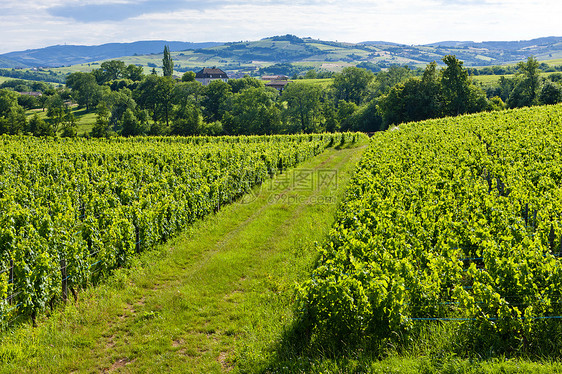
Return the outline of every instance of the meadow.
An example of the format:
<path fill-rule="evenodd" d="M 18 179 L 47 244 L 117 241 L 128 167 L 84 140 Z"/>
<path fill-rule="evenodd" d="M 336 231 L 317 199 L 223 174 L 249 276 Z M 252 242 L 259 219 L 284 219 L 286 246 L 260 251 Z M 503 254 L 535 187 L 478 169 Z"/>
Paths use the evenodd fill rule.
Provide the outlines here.
<path fill-rule="evenodd" d="M 80 108 L 76 105 L 71 105 L 70 108 L 76 119 L 77 123 L 77 136 L 87 135 L 90 133 L 96 121 L 96 115 L 94 111 L 89 111 L 85 108 Z M 26 110 L 26 115 L 28 119 L 36 113 L 42 120 L 48 120 L 47 114 L 47 110 L 37 109 Z"/>

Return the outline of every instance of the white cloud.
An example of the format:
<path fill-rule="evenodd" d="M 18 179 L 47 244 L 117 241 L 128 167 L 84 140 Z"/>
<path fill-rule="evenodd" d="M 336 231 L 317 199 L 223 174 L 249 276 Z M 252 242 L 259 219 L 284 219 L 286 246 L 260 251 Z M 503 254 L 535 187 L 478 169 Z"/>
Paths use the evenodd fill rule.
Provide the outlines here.
<path fill-rule="evenodd" d="M 141 1 L 123 0 L 88 1 L 76 0 L 21 0 L 0 5 L 0 53 L 55 44 L 98 44 L 113 42 L 158 39 L 193 41 L 225 41 L 250 40 L 287 33 L 324 39 L 355 42 L 370 40 L 383 40 L 411 44 L 417 44 L 449 40 L 510 40 L 529 39 L 542 36 L 562 36 L 559 18 L 562 13 L 562 3 L 558 0 L 536 0 L 532 2 L 521 0 L 351 0 L 346 2 L 331 0 L 264 1 L 250 0 L 213 0 L 204 2 L 191 0 L 145 0 Z"/>

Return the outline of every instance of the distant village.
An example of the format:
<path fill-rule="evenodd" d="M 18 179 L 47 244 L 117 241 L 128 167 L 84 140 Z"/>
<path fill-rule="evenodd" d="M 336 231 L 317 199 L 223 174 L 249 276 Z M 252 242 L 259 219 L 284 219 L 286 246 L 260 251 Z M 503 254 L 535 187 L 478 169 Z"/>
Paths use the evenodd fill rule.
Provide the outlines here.
<path fill-rule="evenodd" d="M 216 80 L 220 80 L 224 82 L 227 82 L 229 78 L 226 72 L 218 68 L 214 67 L 212 68 L 204 68 L 196 73 L 195 80 L 199 82 L 205 86 L 209 85 L 212 81 Z M 289 77 L 285 75 L 265 75 L 260 78 L 264 81 L 266 81 L 265 86 L 274 88 L 282 93 L 284 89 L 289 83 L 288 79 Z"/>

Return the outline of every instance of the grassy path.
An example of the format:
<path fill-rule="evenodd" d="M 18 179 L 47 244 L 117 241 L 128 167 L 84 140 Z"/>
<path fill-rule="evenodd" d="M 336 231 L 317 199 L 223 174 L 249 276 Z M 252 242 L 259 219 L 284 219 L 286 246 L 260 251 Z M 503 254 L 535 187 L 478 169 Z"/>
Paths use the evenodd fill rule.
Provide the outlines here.
<path fill-rule="evenodd" d="M 207 373 L 233 371 L 260 371 L 270 360 L 285 328 L 292 320 L 293 285 L 307 276 L 316 256 L 314 241 L 321 241 L 333 222 L 334 214 L 355 165 L 365 146 L 340 150 L 330 149 L 314 159 L 266 183 L 242 201 L 223 208 L 220 212 L 196 224 L 184 233 L 155 251 L 144 255 L 130 269 L 118 271 L 107 284 L 81 293 L 79 302 L 41 322 L 37 328 L 22 327 L 5 336 L 0 346 L 0 372 L 147 372 Z"/>

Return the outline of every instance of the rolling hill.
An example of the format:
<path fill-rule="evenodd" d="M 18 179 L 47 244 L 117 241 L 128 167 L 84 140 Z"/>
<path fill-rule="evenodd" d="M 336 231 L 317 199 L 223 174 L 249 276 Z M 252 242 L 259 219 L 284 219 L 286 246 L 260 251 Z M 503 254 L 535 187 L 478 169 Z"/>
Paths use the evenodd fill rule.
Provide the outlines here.
<path fill-rule="evenodd" d="M 114 59 L 121 59 L 127 64 L 135 64 L 150 68 L 161 66 L 163 45 L 169 45 L 172 52 L 175 73 L 179 73 L 190 70 L 197 70 L 203 67 L 216 66 L 228 71 L 231 76 L 256 73 L 260 68 L 262 72 L 274 66 L 290 64 L 292 69 L 303 71 L 313 68 L 319 70 L 338 71 L 347 66 L 357 66 L 369 67 L 374 70 L 396 65 L 423 66 L 432 61 L 440 62 L 445 55 L 452 54 L 464 62 L 465 66 L 485 66 L 515 63 L 534 55 L 538 60 L 562 59 L 562 37 L 551 37 L 522 41 L 493 42 L 447 41 L 424 45 L 408 45 L 378 41 L 355 43 L 334 42 L 308 38 L 302 38 L 292 35 L 285 35 L 266 38 L 256 41 L 250 41 L 223 43 L 191 43 L 164 41 L 149 41 L 130 43 L 114 43 L 97 46 L 53 46 L 40 49 L 8 53 L 0 56 L 0 67 L 8 68 L 19 67 L 23 68 L 72 66 L 71 68 L 55 69 L 62 74 L 77 70 L 88 71 L 103 60 Z"/>
<path fill-rule="evenodd" d="M 195 43 L 157 40 L 159 41 L 141 41 L 129 43 L 112 43 L 95 46 L 67 45 L 58 45 L 37 49 L 16 52 L 12 52 L 0 55 L 0 68 L 10 68 L 19 67 L 23 68 L 42 67 L 57 67 L 87 63 L 100 60 L 113 59 L 125 56 L 142 55 L 157 53 L 162 53 L 164 45 L 169 45 L 171 51 L 179 51 L 212 47 L 221 44 L 213 42 L 207 43 Z"/>

